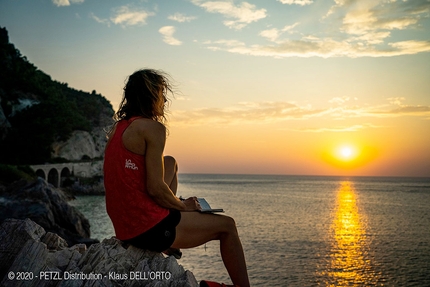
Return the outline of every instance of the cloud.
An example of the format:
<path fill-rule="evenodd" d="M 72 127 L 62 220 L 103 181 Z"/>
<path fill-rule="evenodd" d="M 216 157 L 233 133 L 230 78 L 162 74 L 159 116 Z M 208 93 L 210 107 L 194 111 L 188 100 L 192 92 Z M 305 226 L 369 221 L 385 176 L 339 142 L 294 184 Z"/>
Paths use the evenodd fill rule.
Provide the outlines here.
<path fill-rule="evenodd" d="M 198 17 L 190 16 L 186 16 L 180 13 L 176 13 L 167 17 L 169 18 L 167 19 L 175 21 L 182 23 L 183 22 L 189 22 L 197 18 Z"/>
<path fill-rule="evenodd" d="M 386 113 L 386 114 L 397 115 L 430 115 L 430 106 L 423 106 L 419 105 L 417 106 L 403 106 L 396 109 L 391 110 L 387 112 Z"/>
<path fill-rule="evenodd" d="M 277 0 L 283 4 L 287 4 L 291 5 L 293 4 L 302 5 L 300 6 L 308 5 L 313 3 L 313 0 Z"/>
<path fill-rule="evenodd" d="M 430 106 L 416 105 L 411 105 L 403 104 L 406 98 L 402 97 L 396 97 L 392 98 L 387 98 L 389 104 L 379 106 L 369 107 L 363 108 L 356 112 L 356 116 L 365 117 L 392 117 L 411 116 L 422 117 L 425 119 L 430 119 Z"/>
<path fill-rule="evenodd" d="M 52 0 L 53 4 L 59 7 L 64 6 L 70 6 L 72 4 L 79 4 L 84 2 L 84 0 Z"/>
<path fill-rule="evenodd" d="M 271 41 L 276 41 L 280 35 L 279 30 L 275 28 L 270 29 L 261 31 L 259 35 L 268 39 Z"/>
<path fill-rule="evenodd" d="M 104 19 L 97 17 L 94 13 L 90 13 L 90 17 L 96 21 L 97 22 L 101 24 L 107 25 L 109 27 L 111 22 L 110 21 L 109 19 Z"/>
<path fill-rule="evenodd" d="M 202 108 L 184 111 L 178 110 L 172 112 L 172 119 L 175 125 L 213 125 L 219 124 L 224 125 L 228 124 L 232 125 L 245 124 L 262 124 L 282 122 L 294 120 L 300 120 L 305 121 L 311 118 L 317 118 L 322 121 L 329 120 L 334 120 L 357 119 L 361 122 L 365 119 L 391 117 L 412 116 L 421 117 L 425 120 L 430 119 L 430 106 L 425 106 L 397 105 L 397 100 L 389 100 L 394 104 L 379 106 L 339 106 L 340 102 L 346 103 L 350 98 L 336 98 L 333 102 L 337 106 L 323 108 L 313 107 L 310 105 L 301 106 L 295 103 L 283 102 L 242 102 L 232 106 L 223 108 Z M 297 131 L 310 132 L 342 132 L 349 131 L 351 132 L 369 128 L 380 128 L 383 126 L 378 126 L 370 123 L 364 124 L 360 123 L 355 125 L 339 127 L 321 128 L 312 128 L 296 129 Z"/>
<path fill-rule="evenodd" d="M 387 110 L 378 110 L 370 111 L 369 114 L 374 116 L 381 117 L 390 117 L 411 116 L 421 116 L 426 117 L 430 116 L 430 106 L 426 106 L 418 105 L 414 106 L 410 105 L 404 105 L 393 109 Z"/>
<path fill-rule="evenodd" d="M 90 13 L 90 17 L 100 24 L 104 24 L 109 27 L 111 23 L 118 25 L 127 26 L 141 25 L 145 25 L 148 17 L 156 15 L 155 13 L 146 11 L 147 10 L 141 9 L 132 8 L 129 6 L 121 6 L 113 9 L 113 16 L 109 19 L 97 17 L 94 13 Z"/>
<path fill-rule="evenodd" d="M 393 53 L 395 56 L 397 52 L 401 52 L 396 55 L 416 54 L 422 52 L 426 52 L 430 51 L 430 41 L 419 41 L 412 40 L 408 41 L 404 41 L 393 43 L 391 43 L 387 44 L 393 48 Z"/>
<path fill-rule="evenodd" d="M 232 1 L 213 1 L 191 0 L 192 3 L 199 7 L 204 8 L 207 12 L 214 13 L 218 13 L 229 19 L 234 19 L 232 20 L 226 20 L 222 23 L 228 27 L 236 30 L 240 30 L 250 23 L 255 22 L 266 17 L 267 16 L 266 9 L 257 9 L 256 6 L 247 2 L 243 2 L 239 5 L 236 6 Z"/>
<path fill-rule="evenodd" d="M 300 23 L 295 23 L 292 25 L 288 25 L 281 29 L 274 28 L 266 30 L 261 31 L 259 34 L 261 36 L 273 42 L 276 42 L 281 35 L 286 32 L 290 33 L 290 34 L 294 32 L 292 30 Z"/>
<path fill-rule="evenodd" d="M 314 109 L 310 107 L 303 107 L 287 102 L 261 102 L 251 103 L 248 102 L 244 103 L 239 103 L 232 107 L 220 108 L 202 108 L 189 111 L 176 111 L 172 114 L 175 124 L 197 125 L 208 124 L 247 124 L 245 123 L 256 124 L 274 122 L 290 119 L 301 119 L 318 116 L 326 111 L 318 109 Z"/>
<path fill-rule="evenodd" d="M 415 54 L 422 52 L 430 52 L 430 41 L 419 41 L 415 40 L 387 43 L 388 47 L 380 47 L 346 41 L 339 41 L 329 38 L 305 38 L 297 40 L 288 40 L 278 41 L 274 44 L 268 45 L 247 45 L 243 42 L 235 40 L 222 40 L 206 42 L 207 47 L 212 50 L 221 51 L 246 55 L 259 56 L 265 56 L 278 58 L 299 57 L 320 57 L 324 58 L 335 57 L 349 57 L 353 58 L 362 57 L 385 57 Z"/>
<path fill-rule="evenodd" d="M 338 14 L 337 16 L 342 18 L 342 30 L 349 34 L 361 35 L 382 30 L 403 30 L 409 28 L 417 28 L 419 22 L 423 17 L 427 17 L 430 10 L 430 2 L 426 0 L 404 1 L 367 0 L 335 0 L 335 5 L 331 7 L 327 15 Z"/>
<path fill-rule="evenodd" d="M 324 128 L 326 127 L 320 128 L 311 128 L 293 129 L 294 131 L 307 132 L 319 133 L 322 132 L 354 132 L 365 129 L 372 128 L 383 128 L 383 126 L 379 126 L 368 123 L 367 124 L 363 124 L 348 126 L 340 127 L 336 127 Z"/>
<path fill-rule="evenodd" d="M 343 104 L 344 103 L 350 100 L 350 98 L 345 96 L 343 97 L 336 97 L 330 100 L 329 99 L 329 103 Z"/>
<path fill-rule="evenodd" d="M 368 31 L 370 32 L 364 34 L 350 37 L 348 40 L 350 43 L 354 43 L 354 42 L 362 45 L 366 44 L 367 45 L 374 45 L 383 44 L 386 38 L 390 37 L 391 33 L 391 32 L 387 31 L 383 31 L 379 32 L 375 31 Z"/>
<path fill-rule="evenodd" d="M 185 96 L 177 96 L 176 95 L 175 100 L 184 101 L 190 101 L 191 99 L 189 97 Z"/>
<path fill-rule="evenodd" d="M 298 57 L 348 57 L 352 58 L 363 57 L 388 57 L 430 52 L 430 41 L 422 26 L 430 13 L 430 1 L 426 0 L 405 1 L 385 0 L 334 0 L 334 4 L 322 19 L 315 19 L 321 28 L 314 30 L 314 34 L 302 33 L 296 28 L 300 25 L 304 29 L 313 23 L 308 20 L 302 23 L 298 22 L 292 25 L 281 28 L 272 28 L 260 31 L 259 35 L 272 43 L 268 44 L 257 42 L 246 43 L 238 39 L 214 39 L 205 43 L 208 49 L 252 56 L 264 56 L 277 58 Z M 234 14 L 234 2 L 220 1 L 214 1 L 204 2 L 200 0 L 192 0 L 195 4 L 205 8 L 208 12 L 223 13 L 226 17 Z M 282 3 L 289 4 L 296 4 L 303 1 L 283 0 Z M 240 27 L 242 22 L 235 23 Z M 414 33 L 407 32 L 414 29 Z"/>
<path fill-rule="evenodd" d="M 403 100 L 404 102 L 405 98 L 403 97 L 396 97 L 394 98 L 389 98 L 387 99 L 391 104 L 401 106 Z"/>
<path fill-rule="evenodd" d="M 283 28 L 282 29 L 281 31 L 284 32 L 292 32 L 290 31 L 298 25 L 300 24 L 297 22 L 291 25 L 287 25 Z"/>
<path fill-rule="evenodd" d="M 121 25 L 126 26 L 142 25 L 146 24 L 146 19 L 151 16 L 156 15 L 152 12 L 149 12 L 142 9 L 138 9 L 134 10 L 128 6 L 122 6 L 120 7 L 115 9 L 114 12 L 115 15 L 110 19 L 112 23 Z"/>
<path fill-rule="evenodd" d="M 177 39 L 173 37 L 174 32 L 175 34 L 176 28 L 173 26 L 165 26 L 161 28 L 160 27 L 159 31 L 163 36 L 163 41 L 168 44 L 171 45 L 180 45 L 183 43 Z"/>

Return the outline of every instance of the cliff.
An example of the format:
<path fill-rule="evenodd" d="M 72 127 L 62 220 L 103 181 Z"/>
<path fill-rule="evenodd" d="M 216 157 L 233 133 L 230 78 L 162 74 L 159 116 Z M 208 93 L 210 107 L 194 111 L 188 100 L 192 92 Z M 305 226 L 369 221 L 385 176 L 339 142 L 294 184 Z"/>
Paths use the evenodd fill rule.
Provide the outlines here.
<path fill-rule="evenodd" d="M 46 233 L 44 229 L 29 219 L 24 220 L 8 219 L 0 226 L 0 272 L 0 286 L 8 287 L 27 286 L 57 286 L 61 287 L 98 286 L 108 287 L 113 286 L 119 287 L 123 286 L 196 287 L 198 284 L 193 274 L 179 265 L 173 256 L 165 258 L 162 254 L 147 251 L 125 245 L 120 241 L 114 238 L 106 239 L 100 243 L 91 245 L 87 250 L 85 245 L 81 244 L 68 247 L 64 239 L 53 233 Z"/>
<path fill-rule="evenodd" d="M 0 27 L 0 90 L 0 150 L 7 150 L 7 153 L 0 153 L 0 163 L 15 165 L 43 164 L 47 162 L 70 161 L 85 159 L 96 159 L 101 157 L 106 143 L 104 130 L 112 124 L 113 109 L 108 100 L 94 90 L 90 93 L 68 87 L 67 83 L 58 82 L 29 62 L 9 40 L 7 29 Z"/>

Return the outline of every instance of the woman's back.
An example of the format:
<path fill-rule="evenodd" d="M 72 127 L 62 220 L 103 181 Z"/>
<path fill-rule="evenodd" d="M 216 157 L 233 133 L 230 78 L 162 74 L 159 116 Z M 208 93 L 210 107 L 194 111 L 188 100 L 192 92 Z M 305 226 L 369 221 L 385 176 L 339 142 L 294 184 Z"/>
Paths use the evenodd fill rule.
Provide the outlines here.
<path fill-rule="evenodd" d="M 117 237 L 122 240 L 134 237 L 148 230 L 162 220 L 168 214 L 168 210 L 155 203 L 152 198 L 148 195 L 146 186 L 146 165 L 144 156 L 130 151 L 124 146 L 123 139 L 123 135 L 132 122 L 138 118 L 134 118 L 127 120 L 122 120 L 118 122 L 105 150 L 104 169 L 104 182 L 106 193 L 106 209 L 113 223 Z"/>

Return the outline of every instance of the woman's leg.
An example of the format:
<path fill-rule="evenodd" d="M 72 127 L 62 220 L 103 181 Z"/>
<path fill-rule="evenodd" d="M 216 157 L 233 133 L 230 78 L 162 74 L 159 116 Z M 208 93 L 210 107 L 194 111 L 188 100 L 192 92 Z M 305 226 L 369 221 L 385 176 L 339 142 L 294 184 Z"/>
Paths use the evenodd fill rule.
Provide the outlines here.
<path fill-rule="evenodd" d="M 233 218 L 227 216 L 211 214 L 204 214 L 196 212 L 181 212 L 182 219 L 176 228 L 176 238 L 172 246 L 174 248 L 190 248 L 199 246 L 211 240 L 220 240 L 220 249 L 222 258 L 225 266 L 233 283 L 241 287 L 249 287 L 249 282 L 244 254 L 241 242 L 239 238 L 235 223 Z"/>
<path fill-rule="evenodd" d="M 169 187 L 176 196 L 178 184 L 178 179 L 177 175 L 178 171 L 178 166 L 176 161 L 174 157 L 170 156 L 164 156 L 164 180 L 165 182 Z"/>
<path fill-rule="evenodd" d="M 178 166 L 176 161 L 174 157 L 170 156 L 164 156 L 164 180 L 166 184 L 167 184 L 174 194 L 175 195 L 177 194 L 178 180 L 177 174 L 178 170 Z M 164 251 L 164 253 L 170 256 L 174 256 L 176 259 L 180 259 L 182 256 L 182 252 L 178 249 L 171 247 Z"/>
<path fill-rule="evenodd" d="M 176 229 L 176 237 L 175 241 L 171 247 L 176 249 L 197 247 L 211 240 L 220 240 L 220 248 L 223 261 L 233 283 L 241 287 L 249 287 L 249 282 L 245 259 L 241 243 L 239 238 L 234 220 L 230 217 L 226 216 L 210 214 L 203 214 L 196 212 L 181 212 L 181 220 Z M 176 196 L 178 184 L 178 165 L 175 159 L 171 156 L 164 156 L 164 180 L 169 186 Z"/>

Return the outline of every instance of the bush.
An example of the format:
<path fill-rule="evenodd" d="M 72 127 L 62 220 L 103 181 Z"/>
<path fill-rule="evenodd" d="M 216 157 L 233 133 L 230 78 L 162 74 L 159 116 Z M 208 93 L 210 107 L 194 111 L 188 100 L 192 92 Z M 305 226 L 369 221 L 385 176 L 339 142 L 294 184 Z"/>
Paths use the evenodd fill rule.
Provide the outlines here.
<path fill-rule="evenodd" d="M 18 180 L 24 179 L 27 180 L 32 180 L 36 177 L 34 172 L 30 167 L 26 166 L 14 166 L 10 165 L 0 164 L 0 183 L 6 185 L 7 185 Z"/>
<path fill-rule="evenodd" d="M 91 157 L 87 155 L 83 155 L 81 159 L 83 161 L 91 161 Z"/>
<path fill-rule="evenodd" d="M 71 161 L 66 159 L 67 158 L 59 157 L 54 157 L 56 158 L 52 158 L 52 159 L 48 161 L 51 163 L 57 164 L 60 163 L 68 163 Z"/>

